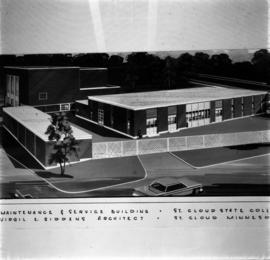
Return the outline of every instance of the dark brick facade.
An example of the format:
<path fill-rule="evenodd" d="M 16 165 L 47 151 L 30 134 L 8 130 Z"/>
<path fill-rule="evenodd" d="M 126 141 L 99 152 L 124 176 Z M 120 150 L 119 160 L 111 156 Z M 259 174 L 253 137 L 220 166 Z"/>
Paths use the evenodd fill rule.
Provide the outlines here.
<path fill-rule="evenodd" d="M 248 96 L 250 97 L 243 97 L 243 115 L 246 116 L 251 115 L 252 113 L 252 96 Z"/>
<path fill-rule="evenodd" d="M 211 101 L 210 104 L 210 120 L 211 124 L 213 122 L 215 122 L 215 101 Z"/>
<path fill-rule="evenodd" d="M 231 110 L 231 101 L 232 103 L 231 99 L 226 99 L 222 101 L 222 110 L 223 120 L 225 120 L 230 119 L 232 115 Z"/>
<path fill-rule="evenodd" d="M 185 113 L 186 115 L 186 105 L 178 105 L 177 108 L 177 117 L 176 115 L 177 123 L 177 128 L 182 128 L 187 126 L 186 118 Z"/>
<path fill-rule="evenodd" d="M 104 86 L 108 84 L 108 73 L 106 68 L 80 68 L 80 88 L 88 88 L 95 87 Z"/>
<path fill-rule="evenodd" d="M 158 128 L 158 132 L 160 132 L 167 131 L 168 129 L 168 107 L 163 107 L 161 108 L 157 108 L 157 114 Z"/>
<path fill-rule="evenodd" d="M 19 76 L 19 100 L 20 104 L 26 105 L 37 106 L 44 106 L 63 103 L 74 103 L 77 98 L 79 91 L 79 68 L 74 67 L 70 68 L 5 68 L 5 75 L 14 75 Z M 47 98 L 44 100 L 40 100 L 39 95 L 40 93 L 47 93 Z"/>
<path fill-rule="evenodd" d="M 242 99 L 241 97 L 239 98 L 235 98 L 233 99 L 234 105 L 234 118 L 237 118 L 242 116 Z"/>

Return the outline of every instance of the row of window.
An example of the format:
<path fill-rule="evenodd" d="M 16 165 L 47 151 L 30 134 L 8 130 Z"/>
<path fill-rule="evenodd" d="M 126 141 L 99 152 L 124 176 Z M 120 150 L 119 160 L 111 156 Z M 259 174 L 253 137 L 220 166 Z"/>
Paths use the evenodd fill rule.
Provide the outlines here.
<path fill-rule="evenodd" d="M 7 94 L 18 96 L 19 92 L 18 94 L 19 88 L 18 89 L 19 83 L 19 76 L 13 75 L 7 75 L 6 77 L 7 77 L 6 81 L 7 89 L 6 87 L 7 91 Z"/>
<path fill-rule="evenodd" d="M 186 112 L 193 112 L 197 111 L 206 110 L 210 109 L 210 102 L 199 102 L 201 103 L 187 104 L 186 107 Z"/>
<path fill-rule="evenodd" d="M 215 117 L 223 116 L 222 115 L 222 108 L 216 108 L 215 111 Z"/>
<path fill-rule="evenodd" d="M 190 104 L 186 104 L 186 116 L 187 126 L 195 126 L 197 121 L 198 125 L 210 124 L 210 102 L 200 102 L 202 103 Z M 150 109 L 146 111 L 146 126 L 147 130 L 157 128 L 158 124 L 157 115 L 157 109 Z M 177 129 L 177 114 L 176 116 L 177 111 L 176 106 L 168 107 L 168 129 L 174 131 Z M 214 109 L 215 117 L 216 122 L 222 121 L 223 114 L 222 105 L 222 100 L 216 100 L 215 103 L 215 111 Z M 104 125 L 104 111 L 102 105 L 98 110 L 98 123 Z M 131 121 L 128 115 L 127 126 L 127 130 L 129 134 L 131 125 Z M 233 116 L 234 110 L 234 102 L 232 98 L 231 105 L 231 111 Z M 113 128 L 113 112 L 111 109 L 111 125 Z M 252 111 L 254 111 L 255 107 L 254 103 L 252 103 Z M 243 104 L 242 103 L 242 115 L 243 113 Z M 93 115 L 93 112 L 90 113 Z"/>
<path fill-rule="evenodd" d="M 207 110 L 197 111 L 186 113 L 187 122 L 188 121 L 192 121 L 197 120 L 210 118 L 210 111 L 208 108 Z M 158 123 L 158 121 L 156 117 L 151 117 L 153 118 L 147 118 L 146 121 L 146 127 L 149 128 L 157 127 Z M 104 110 L 99 108 L 98 111 L 98 123 L 102 125 L 104 125 Z M 169 115 L 168 118 L 168 125 L 172 125 L 177 124 L 177 120 L 176 115 Z M 127 121 L 127 127 L 129 131 L 130 129 L 130 120 Z"/>
<path fill-rule="evenodd" d="M 157 127 L 157 118 L 155 117 L 153 118 L 148 118 L 146 121 L 146 127 L 149 128 L 153 127 Z"/>
<path fill-rule="evenodd" d="M 6 102 L 11 105 L 14 106 L 18 106 L 19 104 L 19 76 L 13 75 L 7 75 L 6 78 L 6 91 L 7 89 L 6 98 Z"/>
<path fill-rule="evenodd" d="M 148 128 L 157 127 L 157 118 L 155 117 L 151 118 L 147 118 L 146 123 L 146 127 Z M 98 111 L 98 123 L 102 125 L 104 125 L 104 110 L 99 108 Z M 174 124 L 176 124 L 176 115 L 171 115 L 169 116 L 168 117 L 168 123 L 169 125 Z M 130 131 L 131 121 L 129 118 L 127 121 L 127 130 Z M 111 117 L 111 122 L 113 125 L 113 117 Z"/>
<path fill-rule="evenodd" d="M 99 108 L 98 111 L 98 123 L 102 125 L 104 125 L 104 110 Z"/>
<path fill-rule="evenodd" d="M 104 125 L 104 109 L 100 108 L 98 110 L 98 124 Z M 130 133 L 131 127 L 131 121 L 129 117 L 128 116 L 127 125 L 127 133 Z M 113 110 L 111 110 L 110 123 L 111 125 L 109 126 L 113 127 L 114 123 Z M 90 112 L 90 118 L 91 120 L 93 116 L 93 112 Z"/>
<path fill-rule="evenodd" d="M 66 111 L 70 111 L 71 106 L 70 103 L 64 103 L 62 104 L 61 104 L 57 105 L 59 104 L 44 106 L 38 106 L 37 108 L 42 111 L 48 113 L 50 113 L 58 111 L 62 112 Z"/>
<path fill-rule="evenodd" d="M 205 119 L 210 118 L 210 109 L 208 109 L 204 110 L 191 112 L 186 113 L 186 117 L 187 121 L 191 121 Z"/>
<path fill-rule="evenodd" d="M 14 106 L 18 106 L 19 104 L 19 76 L 15 75 L 6 75 L 6 88 L 7 92 L 6 97 L 6 102 L 11 105 Z M 43 101 L 48 100 L 48 93 L 46 92 L 39 92 L 38 95 L 38 99 L 39 101 Z M 60 107 L 60 111 L 65 111 L 70 110 L 70 105 L 68 104 L 61 104 Z"/>

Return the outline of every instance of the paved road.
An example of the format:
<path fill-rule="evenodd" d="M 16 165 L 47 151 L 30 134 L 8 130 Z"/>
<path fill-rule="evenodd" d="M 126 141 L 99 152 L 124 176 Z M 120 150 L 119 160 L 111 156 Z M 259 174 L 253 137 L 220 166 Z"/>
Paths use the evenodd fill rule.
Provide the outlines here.
<path fill-rule="evenodd" d="M 182 136 L 203 135 L 209 134 L 228 133 L 240 132 L 270 130 L 270 121 L 268 116 L 260 115 L 257 116 L 242 118 L 220 122 L 217 124 L 211 124 L 204 126 L 199 127 L 182 129 L 181 131 L 173 133 L 165 133 L 160 135 L 156 137 L 151 137 L 151 139 L 157 138 L 174 137 Z M 91 127 L 91 131 L 89 128 L 89 124 L 86 123 L 81 125 L 84 131 L 88 131 L 93 137 L 93 142 L 103 142 L 120 141 L 124 141 L 129 140 L 129 138 L 120 134 L 118 134 L 110 130 L 107 130 L 104 128 L 93 125 Z M 74 124 L 79 125 L 75 119 Z"/>
<path fill-rule="evenodd" d="M 18 181 L 31 181 L 40 180 L 40 178 L 36 175 L 32 173 L 29 170 L 22 167 L 18 167 L 16 166 L 18 165 L 13 163 L 11 158 L 7 156 L 7 155 L 6 151 L 2 148 L 0 146 L 0 181 L 1 183 L 5 182 Z"/>
<path fill-rule="evenodd" d="M 246 184 L 261 185 L 270 184 L 270 150 L 269 146 L 262 146 L 255 149 L 239 149 L 237 153 L 238 154 L 237 161 L 225 162 L 228 158 L 229 153 L 225 148 L 211 149 L 202 151 L 198 150 L 185 154 L 186 161 L 189 155 L 192 162 L 200 160 L 200 155 L 205 154 L 212 158 L 213 166 L 209 165 L 202 168 L 196 168 L 185 162 L 181 157 L 181 153 L 165 153 L 146 155 L 142 155 L 137 158 L 135 157 L 101 160 L 97 160 L 76 165 L 68 168 L 68 175 L 63 178 L 59 177 L 58 168 L 53 172 L 49 172 L 47 177 L 45 172 L 40 172 L 34 173 L 28 170 L 19 169 L 10 176 L 7 172 L 1 174 L 6 184 L 8 179 L 9 186 L 3 185 L 6 196 L 9 189 L 18 189 L 24 194 L 31 193 L 33 197 L 41 198 L 44 197 L 91 197 L 100 196 L 104 197 L 117 196 L 131 196 L 133 188 L 143 185 L 147 182 L 162 176 L 172 176 L 176 177 L 187 176 L 205 185 L 222 184 L 220 183 L 233 185 Z M 221 156 L 224 161 L 220 164 L 216 164 L 216 160 L 220 161 Z M 91 166 L 86 173 L 83 169 L 88 168 L 82 166 Z M 12 168 L 10 163 L 7 170 Z M 11 185 L 17 180 L 14 187 Z M 219 154 L 220 156 L 213 156 L 213 154 Z M 246 158 L 254 155 L 257 157 Z"/>

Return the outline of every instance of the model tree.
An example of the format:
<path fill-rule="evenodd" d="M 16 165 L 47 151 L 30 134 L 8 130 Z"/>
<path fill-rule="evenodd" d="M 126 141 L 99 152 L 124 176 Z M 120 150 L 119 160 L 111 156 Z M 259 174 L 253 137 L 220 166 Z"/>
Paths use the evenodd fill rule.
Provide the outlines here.
<path fill-rule="evenodd" d="M 63 176 L 65 173 L 66 163 L 70 161 L 70 156 L 75 155 L 79 160 L 78 153 L 79 147 L 77 141 L 73 135 L 73 131 L 71 126 L 65 113 L 61 113 L 57 114 L 52 114 L 51 123 L 48 127 L 45 133 L 50 141 L 55 141 L 54 150 L 51 154 L 49 160 L 49 164 L 56 163 L 60 164 L 61 175 Z"/>

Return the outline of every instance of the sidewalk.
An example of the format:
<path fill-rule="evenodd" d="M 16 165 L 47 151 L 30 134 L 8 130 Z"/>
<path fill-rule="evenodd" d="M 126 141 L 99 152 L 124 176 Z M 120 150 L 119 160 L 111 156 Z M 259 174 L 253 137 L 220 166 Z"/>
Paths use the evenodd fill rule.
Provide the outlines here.
<path fill-rule="evenodd" d="M 16 167 L 8 156 L 5 151 L 1 146 L 0 149 L 0 181 L 1 183 L 15 181 L 21 181 L 40 180 L 40 178 L 29 171 L 29 170 L 21 168 L 16 168 Z"/>
<path fill-rule="evenodd" d="M 266 116 L 260 115 L 262 116 L 255 116 L 224 121 L 219 123 L 212 123 L 208 125 L 191 128 L 186 128 L 174 133 L 166 133 L 153 137 L 142 138 L 144 139 L 151 139 L 171 137 L 185 136 L 202 135 L 213 134 L 228 133 L 241 132 L 270 130 L 270 118 Z M 98 127 L 93 124 L 85 123 L 84 125 L 78 126 L 76 121 L 72 123 L 74 123 L 77 127 L 81 128 L 91 134 L 93 139 L 93 143 L 109 142 L 120 141 L 124 141 L 133 140 L 125 136 L 121 135 L 109 130 L 103 129 L 102 127 Z"/>

